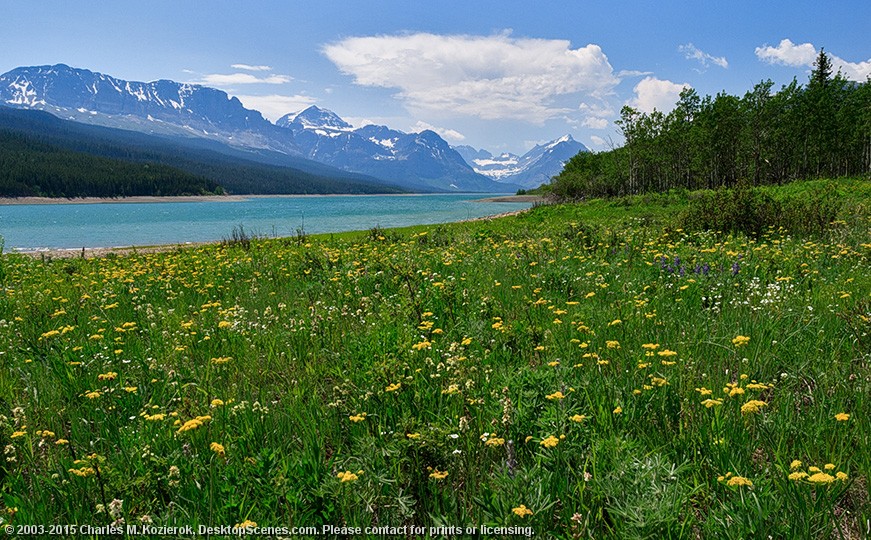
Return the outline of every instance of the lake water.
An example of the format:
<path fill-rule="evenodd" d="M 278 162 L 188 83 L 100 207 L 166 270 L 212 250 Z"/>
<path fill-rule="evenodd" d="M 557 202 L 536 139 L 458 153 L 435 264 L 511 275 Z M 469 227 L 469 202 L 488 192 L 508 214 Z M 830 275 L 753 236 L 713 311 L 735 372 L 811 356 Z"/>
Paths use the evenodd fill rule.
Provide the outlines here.
<path fill-rule="evenodd" d="M 376 226 L 385 228 L 450 222 L 496 214 L 530 207 L 531 203 L 495 203 L 477 201 L 500 194 L 428 194 L 399 196 L 257 197 L 226 201 L 135 203 L 0 205 L 0 232 L 7 251 L 50 248 L 115 247 L 213 241 L 228 237 L 235 226 L 242 225 L 247 232 L 265 236 L 293 236 L 301 226 L 307 234 L 371 229 Z"/>

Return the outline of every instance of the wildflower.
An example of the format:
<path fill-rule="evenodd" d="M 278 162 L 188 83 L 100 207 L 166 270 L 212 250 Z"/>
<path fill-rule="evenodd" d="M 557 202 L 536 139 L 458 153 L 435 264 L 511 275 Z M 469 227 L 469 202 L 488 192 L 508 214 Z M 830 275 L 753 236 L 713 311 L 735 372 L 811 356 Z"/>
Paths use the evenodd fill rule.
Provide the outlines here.
<path fill-rule="evenodd" d="M 487 439 L 485 443 L 486 446 L 500 446 L 504 445 L 505 441 L 504 438 L 501 438 L 493 437 L 488 439 Z"/>
<path fill-rule="evenodd" d="M 433 344 L 429 341 L 425 340 L 416 344 L 412 345 L 412 349 L 419 351 L 425 348 L 427 349 L 431 349 L 432 345 Z"/>
<path fill-rule="evenodd" d="M 546 448 L 553 448 L 559 443 L 560 439 L 558 439 L 552 435 L 545 439 L 540 442 L 540 445 Z"/>
<path fill-rule="evenodd" d="M 610 340 L 606 341 L 606 347 L 609 349 L 620 349 L 621 347 L 619 341 L 613 340 Z"/>
<path fill-rule="evenodd" d="M 66 439 L 60 438 L 62 439 L 58 439 L 55 443 L 57 445 L 64 445 L 69 444 L 69 441 Z"/>
<path fill-rule="evenodd" d="M 733 476 L 726 482 L 728 486 L 741 486 L 752 487 L 753 485 L 752 481 L 744 477 L 740 476 Z"/>
<path fill-rule="evenodd" d="M 613 410 L 613 414 L 621 414 L 623 411 L 622 407 L 618 406 Z"/>
<path fill-rule="evenodd" d="M 472 339 L 467 337 L 461 341 L 461 345 L 466 346 L 467 346 L 472 343 Z"/>
<path fill-rule="evenodd" d="M 661 357 L 672 357 L 677 355 L 678 353 L 674 351 L 668 349 L 664 349 L 666 350 L 660 351 L 656 354 Z"/>
<path fill-rule="evenodd" d="M 15 431 L 10 435 L 10 439 L 12 439 L 24 436 L 27 433 L 24 431 Z"/>
<path fill-rule="evenodd" d="M 421 436 L 420 433 L 410 433 L 405 436 L 409 439 L 415 440 L 420 439 Z"/>
<path fill-rule="evenodd" d="M 546 399 L 553 401 L 554 400 L 561 400 L 565 398 L 565 395 L 560 391 L 558 391 L 554 393 L 546 396 Z"/>
<path fill-rule="evenodd" d="M 211 358 L 211 363 L 214 365 L 220 365 L 225 364 L 231 361 L 233 359 L 230 357 L 219 357 L 215 358 Z"/>
<path fill-rule="evenodd" d="M 85 394 L 85 397 L 89 399 L 96 399 L 100 397 L 101 393 L 98 391 L 92 391 Z"/>
<path fill-rule="evenodd" d="M 732 339 L 732 341 L 733 345 L 737 348 L 744 346 L 745 346 L 749 343 L 750 339 L 750 338 L 746 336 L 739 335 Z"/>
<path fill-rule="evenodd" d="M 587 418 L 586 415 L 582 415 L 576 414 L 569 418 L 572 422 L 581 423 Z"/>
<path fill-rule="evenodd" d="M 827 473 L 821 472 L 817 472 L 807 478 L 809 482 L 817 484 L 829 484 L 835 481 L 835 477 Z"/>
<path fill-rule="evenodd" d="M 157 414 L 149 415 L 145 415 L 144 418 L 146 421 L 150 421 L 153 422 L 162 420 L 166 418 L 166 414 L 162 413 L 155 413 Z"/>
<path fill-rule="evenodd" d="M 355 481 L 359 479 L 358 475 L 349 471 L 340 472 L 336 475 L 341 481 L 342 483 Z"/>
<path fill-rule="evenodd" d="M 707 399 L 701 402 L 706 408 L 711 408 L 717 406 L 723 405 L 723 401 L 720 399 Z"/>
<path fill-rule="evenodd" d="M 226 403 L 224 401 L 218 398 L 216 398 L 212 400 L 210 404 L 211 408 L 216 408 L 220 406 L 222 406 Z"/>
<path fill-rule="evenodd" d="M 255 528 L 257 527 L 257 523 L 247 519 L 240 523 L 235 525 L 234 528 L 239 529 Z"/>
<path fill-rule="evenodd" d="M 767 406 L 767 403 L 757 400 L 751 400 L 742 405 L 741 410 L 742 414 L 750 414 L 760 412 L 761 408 Z"/>
<path fill-rule="evenodd" d="M 387 392 L 393 392 L 398 390 L 402 387 L 401 383 L 394 383 L 396 384 L 391 384 L 386 387 L 385 390 Z"/>
<path fill-rule="evenodd" d="M 211 420 L 211 416 L 205 415 L 207 416 L 199 416 L 190 420 L 186 421 L 177 431 L 178 435 L 187 431 L 194 430 L 202 426 L 207 422 Z"/>
<path fill-rule="evenodd" d="M 223 320 L 218 323 L 218 328 L 220 329 L 224 329 L 229 328 L 233 325 L 229 321 Z"/>
<path fill-rule="evenodd" d="M 808 477 L 808 473 L 801 471 L 797 471 L 790 473 L 788 476 L 789 479 L 795 481 L 799 481 L 804 478 Z"/>
<path fill-rule="evenodd" d="M 608 324 L 608 326 L 612 326 L 622 324 L 622 320 L 618 319 L 616 319 L 614 320 Z"/>
<path fill-rule="evenodd" d="M 648 350 L 653 351 L 659 348 L 659 344 L 649 343 L 645 343 L 647 344 L 642 344 L 641 347 Z"/>
<path fill-rule="evenodd" d="M 848 479 L 848 475 L 846 473 L 842 472 L 838 471 L 840 472 L 837 472 L 835 476 L 836 476 L 837 480 L 841 481 L 845 481 Z"/>
<path fill-rule="evenodd" d="M 833 417 L 838 421 L 841 422 L 848 421 L 850 417 L 850 415 L 851 414 L 842 412 L 837 414 Z"/>
<path fill-rule="evenodd" d="M 799 469 L 802 465 L 802 462 L 799 460 L 793 460 L 790 465 L 790 469 L 793 470 Z"/>
<path fill-rule="evenodd" d="M 512 509 L 513 513 L 521 518 L 528 516 L 534 513 L 523 504 L 519 505 L 521 506 Z"/>
<path fill-rule="evenodd" d="M 82 477 L 86 477 L 95 475 L 95 469 L 91 467 L 82 467 L 78 469 L 68 469 L 68 472 L 77 476 Z"/>
<path fill-rule="evenodd" d="M 446 471 L 440 471 L 436 468 L 429 476 L 429 477 L 439 481 L 442 480 L 447 477 L 449 473 Z"/>
<path fill-rule="evenodd" d="M 355 423 L 361 422 L 365 420 L 367 416 L 367 412 L 362 412 L 362 413 L 354 415 L 349 416 L 349 420 Z"/>
<path fill-rule="evenodd" d="M 225 447 L 222 445 L 216 442 L 212 442 L 210 446 L 210 449 L 216 454 L 220 457 L 225 457 Z"/>

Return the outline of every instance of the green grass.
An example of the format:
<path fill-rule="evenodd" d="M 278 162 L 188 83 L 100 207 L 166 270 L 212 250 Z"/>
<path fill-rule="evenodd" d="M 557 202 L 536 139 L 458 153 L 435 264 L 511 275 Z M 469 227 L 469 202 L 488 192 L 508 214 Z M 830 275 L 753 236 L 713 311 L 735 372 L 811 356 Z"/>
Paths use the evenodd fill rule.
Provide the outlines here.
<path fill-rule="evenodd" d="M 5 450 L 0 475 L 3 519 L 14 524 L 101 524 L 232 525 L 250 520 L 260 526 L 523 526 L 542 536 L 565 538 L 856 538 L 868 534 L 871 457 L 871 249 L 868 181 L 835 183 L 843 212 L 824 234 L 802 237 L 771 229 L 758 238 L 681 230 L 680 219 L 697 194 L 677 193 L 537 208 L 520 216 L 489 221 L 251 242 L 250 247 L 213 245 L 177 251 L 95 259 L 47 260 L 3 255 L 0 306 L 0 441 Z M 777 198 L 817 189 L 817 182 L 765 189 Z M 111 516 L 112 500 L 124 501 Z"/>

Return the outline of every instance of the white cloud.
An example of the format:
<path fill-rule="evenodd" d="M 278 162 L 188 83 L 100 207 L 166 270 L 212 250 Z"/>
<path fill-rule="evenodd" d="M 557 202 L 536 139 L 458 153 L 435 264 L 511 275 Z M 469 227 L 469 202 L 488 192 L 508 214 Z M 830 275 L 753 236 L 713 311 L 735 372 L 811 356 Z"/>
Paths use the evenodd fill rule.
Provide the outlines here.
<path fill-rule="evenodd" d="M 261 96 L 253 95 L 235 95 L 242 103 L 247 108 L 256 110 L 262 113 L 264 117 L 274 122 L 275 121 L 286 114 L 300 111 L 314 104 L 316 100 L 310 96 L 300 95 L 294 95 L 290 96 L 273 94 Z"/>
<path fill-rule="evenodd" d="M 788 39 L 783 39 L 777 47 L 772 47 L 767 45 L 755 48 L 755 54 L 759 59 L 772 64 L 781 64 L 796 67 L 812 65 L 817 55 L 817 51 L 811 43 L 807 43 L 796 45 Z"/>
<path fill-rule="evenodd" d="M 265 65 L 260 65 L 238 64 L 234 64 L 230 67 L 234 69 L 239 69 L 249 71 L 272 71 L 272 67 Z"/>
<path fill-rule="evenodd" d="M 652 77 L 646 77 L 635 86 L 633 90 L 637 96 L 627 102 L 628 105 L 643 112 L 650 113 L 655 109 L 665 113 L 670 112 L 674 107 L 682 90 L 691 86 L 685 83 L 679 84 L 666 80 L 662 80 Z"/>
<path fill-rule="evenodd" d="M 605 145 L 606 141 L 602 138 L 598 136 L 594 135 L 591 135 L 590 138 L 591 142 L 596 146 L 600 147 Z"/>
<path fill-rule="evenodd" d="M 603 102 L 590 104 L 588 103 L 581 103 L 578 108 L 585 116 L 581 124 L 582 126 L 594 129 L 605 129 L 609 124 L 608 118 L 615 114 L 614 109 L 607 102 Z"/>
<path fill-rule="evenodd" d="M 283 75 L 269 75 L 261 77 L 248 73 L 235 73 L 231 74 L 209 74 L 203 75 L 199 83 L 209 86 L 224 87 L 242 84 L 284 84 L 290 82 L 293 78 Z"/>
<path fill-rule="evenodd" d="M 692 43 L 689 43 L 678 47 L 679 51 L 684 53 L 686 59 L 696 60 L 700 62 L 702 66 L 707 67 L 711 64 L 716 65 L 725 69 L 728 68 L 728 60 L 724 57 L 715 57 L 695 47 Z"/>
<path fill-rule="evenodd" d="M 413 127 L 411 132 L 420 132 L 426 130 L 431 130 L 449 142 L 461 142 L 466 138 L 463 134 L 455 130 L 451 129 L 437 127 L 422 121 L 417 121 Z"/>
<path fill-rule="evenodd" d="M 609 125 L 609 121 L 605 118 L 587 117 L 583 121 L 581 125 L 593 129 L 605 129 Z"/>
<path fill-rule="evenodd" d="M 818 52 L 812 43 L 794 44 L 790 39 L 783 39 L 777 47 L 773 47 L 766 45 L 755 49 L 756 56 L 761 60 L 771 64 L 780 64 L 795 67 L 811 67 L 816 59 Z M 860 62 L 849 62 L 833 54 L 829 54 L 835 74 L 839 71 L 846 79 L 863 82 L 871 75 L 871 59 Z"/>
<path fill-rule="evenodd" d="M 487 120 L 512 119 L 538 124 L 568 112 L 553 105 L 554 98 L 573 94 L 580 94 L 600 98 L 610 94 L 619 81 L 601 48 L 594 43 L 574 50 L 568 40 L 516 39 L 506 34 L 490 36 L 418 34 L 389 36 L 353 37 L 323 47 L 323 52 L 342 72 L 352 76 L 358 85 L 398 89 L 398 96 L 411 110 L 437 112 L 472 116 Z"/>

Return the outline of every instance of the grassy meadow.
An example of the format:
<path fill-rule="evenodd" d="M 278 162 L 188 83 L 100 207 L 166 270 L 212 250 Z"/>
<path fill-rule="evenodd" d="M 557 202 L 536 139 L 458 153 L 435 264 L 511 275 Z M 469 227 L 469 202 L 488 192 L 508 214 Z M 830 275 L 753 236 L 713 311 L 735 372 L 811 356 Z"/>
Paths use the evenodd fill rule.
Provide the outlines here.
<path fill-rule="evenodd" d="M 108 524 L 307 526 L 529 526 L 536 536 L 562 538 L 858 538 L 869 536 L 871 440 L 871 184 L 861 180 L 800 183 L 765 189 L 774 200 L 826 188 L 838 215 L 820 231 L 795 234 L 780 224 L 753 236 L 685 227 L 685 216 L 697 195 L 684 192 L 540 207 L 515 217 L 447 225 L 244 242 L 106 258 L 49 260 L 6 254 L 0 260 L 0 511 L 4 524 Z"/>

